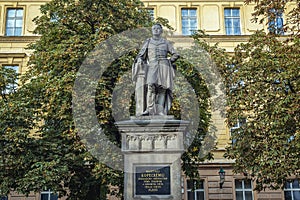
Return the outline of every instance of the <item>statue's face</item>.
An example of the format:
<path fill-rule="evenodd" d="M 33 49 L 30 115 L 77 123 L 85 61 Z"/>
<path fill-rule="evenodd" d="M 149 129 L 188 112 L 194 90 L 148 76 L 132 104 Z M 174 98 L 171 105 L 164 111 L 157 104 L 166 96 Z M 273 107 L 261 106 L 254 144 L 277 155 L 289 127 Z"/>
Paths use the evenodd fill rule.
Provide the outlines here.
<path fill-rule="evenodd" d="M 162 34 L 162 30 L 161 26 L 158 25 L 154 25 L 152 28 L 152 34 L 155 36 L 160 36 Z"/>

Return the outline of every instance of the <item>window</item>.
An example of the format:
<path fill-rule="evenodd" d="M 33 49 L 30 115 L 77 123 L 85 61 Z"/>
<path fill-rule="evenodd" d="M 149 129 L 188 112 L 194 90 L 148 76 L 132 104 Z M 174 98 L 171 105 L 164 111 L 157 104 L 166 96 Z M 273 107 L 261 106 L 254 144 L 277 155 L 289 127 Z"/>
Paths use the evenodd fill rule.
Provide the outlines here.
<path fill-rule="evenodd" d="M 188 200 L 205 200 L 204 183 L 204 181 L 202 180 L 187 180 L 187 190 Z"/>
<path fill-rule="evenodd" d="M 290 181 L 286 182 L 284 189 L 284 194 L 285 200 L 300 200 L 300 189 L 299 180 L 292 180 L 294 181 Z"/>
<path fill-rule="evenodd" d="M 243 180 L 235 180 L 235 186 L 236 200 L 253 200 L 252 183 L 250 179 L 245 179 Z"/>
<path fill-rule="evenodd" d="M 197 30 L 197 9 L 182 9 L 181 12 L 182 31 L 182 34 L 185 35 L 189 35 L 193 34 L 193 32 Z"/>
<path fill-rule="evenodd" d="M 7 94 L 15 92 L 17 88 L 18 69 L 20 67 L 16 66 L 3 66 L 1 71 L 0 74 L 0 78 L 2 83 L 1 84 L 1 90 L 3 94 Z"/>
<path fill-rule="evenodd" d="M 59 17 L 57 13 L 55 12 L 51 13 L 50 14 L 50 22 L 58 22 L 59 21 Z"/>
<path fill-rule="evenodd" d="M 242 125 L 246 123 L 246 119 L 244 118 L 240 118 L 242 119 L 237 120 L 237 122 L 234 126 L 230 128 L 230 135 L 232 136 L 237 133 L 239 132 L 235 132 L 240 128 L 241 128 Z M 232 139 L 232 144 L 235 144 L 236 143 L 236 139 Z"/>
<path fill-rule="evenodd" d="M 149 14 L 152 21 L 156 18 L 153 16 L 155 16 L 154 13 L 154 9 L 152 8 L 147 8 L 147 10 Z"/>
<path fill-rule="evenodd" d="M 58 200 L 58 196 L 49 190 L 41 192 L 41 200 Z"/>
<path fill-rule="evenodd" d="M 241 35 L 240 17 L 240 9 L 238 8 L 225 8 L 224 11 L 225 25 L 226 35 Z"/>
<path fill-rule="evenodd" d="M 272 8 L 271 13 L 275 14 L 274 15 L 274 18 L 269 20 L 268 28 L 269 32 L 277 35 L 283 35 L 284 33 L 283 26 L 283 22 L 282 11 L 273 9 Z"/>
<path fill-rule="evenodd" d="M 6 36 L 20 36 L 22 35 L 23 17 L 23 9 L 19 9 L 19 8 L 17 9 L 7 9 L 6 27 Z"/>
<path fill-rule="evenodd" d="M 6 196 L 0 196 L 0 200 L 8 200 L 8 197 Z"/>

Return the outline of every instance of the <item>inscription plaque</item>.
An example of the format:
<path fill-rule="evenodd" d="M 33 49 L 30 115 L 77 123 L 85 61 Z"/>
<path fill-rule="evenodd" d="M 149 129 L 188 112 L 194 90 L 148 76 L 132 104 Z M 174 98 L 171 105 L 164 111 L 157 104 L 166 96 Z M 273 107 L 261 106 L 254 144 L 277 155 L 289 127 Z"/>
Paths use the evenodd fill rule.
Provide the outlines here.
<path fill-rule="evenodd" d="M 135 195 L 169 195 L 171 194 L 170 175 L 170 166 L 136 166 L 135 181 Z"/>

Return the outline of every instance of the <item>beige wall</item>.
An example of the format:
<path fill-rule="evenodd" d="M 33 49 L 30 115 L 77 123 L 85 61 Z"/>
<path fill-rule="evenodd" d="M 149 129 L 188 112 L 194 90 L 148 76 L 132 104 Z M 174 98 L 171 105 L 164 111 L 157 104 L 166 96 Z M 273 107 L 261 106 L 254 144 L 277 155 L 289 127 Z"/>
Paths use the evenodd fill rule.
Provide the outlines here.
<path fill-rule="evenodd" d="M 200 179 L 204 180 L 204 189 L 207 200 L 220 200 L 218 199 L 227 200 L 231 200 L 236 199 L 235 192 L 235 180 L 242 180 L 248 178 L 242 174 L 234 174 L 231 167 L 230 163 L 225 164 L 221 163 L 214 162 L 212 163 L 206 163 L 199 166 Z M 271 190 L 266 190 L 261 192 L 253 191 L 253 196 L 255 200 L 284 200 L 284 195 L 282 190 L 270 191 Z M 220 178 L 218 173 L 220 169 L 221 166 L 226 172 L 225 177 L 225 181 L 222 188 L 221 190 L 219 186 Z M 255 183 L 252 182 L 252 188 L 255 188 Z M 187 200 L 186 194 L 184 196 L 183 200 Z"/>
<path fill-rule="evenodd" d="M 154 17 L 163 17 L 168 19 L 171 25 L 175 30 L 175 35 L 181 35 L 182 31 L 181 24 L 181 8 L 193 8 L 197 9 L 198 21 L 198 29 L 204 30 L 207 34 L 212 35 L 226 35 L 225 31 L 224 12 L 224 8 L 240 8 L 241 33 L 243 35 L 250 35 L 256 31 L 263 29 L 267 32 L 267 26 L 264 24 L 254 23 L 252 20 L 252 14 L 254 10 L 255 4 L 244 5 L 244 1 L 237 1 L 233 0 L 229 1 L 205 0 L 207 1 L 200 0 L 196 1 L 196 0 L 185 1 L 179 0 L 172 1 L 164 0 L 160 1 L 156 0 L 143 0 L 145 7 L 154 9 Z M 286 13 L 287 13 L 294 7 L 294 3 L 288 3 Z M 285 15 L 282 16 L 285 18 Z"/>
<path fill-rule="evenodd" d="M 154 13 L 155 17 L 163 17 L 168 19 L 172 27 L 175 28 L 176 35 L 180 35 L 182 33 L 181 24 L 181 8 L 193 8 L 197 9 L 198 21 L 198 28 L 204 30 L 207 34 L 214 35 L 225 35 L 224 18 L 224 8 L 240 8 L 241 29 L 242 35 L 249 35 L 258 29 L 264 28 L 264 26 L 260 24 L 255 24 L 250 21 L 251 17 L 252 11 L 253 13 L 254 5 L 245 6 L 243 1 L 179 1 L 171 1 L 173 2 L 165 1 L 157 1 L 145 0 L 144 3 L 145 7 L 154 9 Z"/>
<path fill-rule="evenodd" d="M 24 73 L 26 70 L 26 66 L 30 53 L 31 52 L 25 49 L 29 43 L 33 42 L 38 39 L 38 36 L 34 35 L 33 31 L 35 27 L 34 23 L 32 21 L 36 16 L 40 15 L 40 9 L 39 11 L 40 6 L 47 2 L 42 0 L 39 1 L 24 0 L 20 1 L 0 1 L 0 65 L 19 65 L 19 73 Z M 16 36 L 15 37 L 11 36 L 9 37 L 5 36 L 6 18 L 6 13 L 8 8 L 23 8 L 23 22 L 22 37 Z"/>

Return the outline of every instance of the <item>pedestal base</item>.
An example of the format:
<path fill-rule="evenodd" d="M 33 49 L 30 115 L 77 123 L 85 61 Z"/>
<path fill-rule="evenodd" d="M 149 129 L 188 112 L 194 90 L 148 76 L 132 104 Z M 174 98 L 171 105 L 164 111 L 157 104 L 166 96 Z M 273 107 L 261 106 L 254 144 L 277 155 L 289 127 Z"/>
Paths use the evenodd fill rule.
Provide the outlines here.
<path fill-rule="evenodd" d="M 125 174 L 124 183 L 124 194 L 125 200 L 143 200 L 156 199 L 177 200 L 181 199 L 181 166 L 180 157 L 184 150 L 183 146 L 184 132 L 188 124 L 188 121 L 174 120 L 172 116 L 147 116 L 145 117 L 132 117 L 131 120 L 118 122 L 116 123 L 122 135 L 122 151 L 124 155 L 124 170 Z"/>

